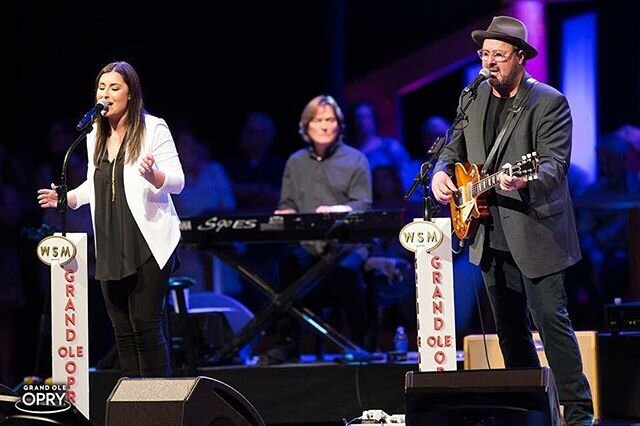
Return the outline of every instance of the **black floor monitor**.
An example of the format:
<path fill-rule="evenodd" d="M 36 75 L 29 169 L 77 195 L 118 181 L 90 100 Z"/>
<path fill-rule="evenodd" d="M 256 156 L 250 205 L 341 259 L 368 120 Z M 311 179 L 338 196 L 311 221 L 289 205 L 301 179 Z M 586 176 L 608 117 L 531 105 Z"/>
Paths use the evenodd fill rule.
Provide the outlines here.
<path fill-rule="evenodd" d="M 517 369 L 473 370 L 442 372 L 407 372 L 405 383 L 406 421 L 407 426 L 430 425 L 469 426 L 560 426 L 559 404 L 552 374 L 548 367 L 534 369 Z"/>

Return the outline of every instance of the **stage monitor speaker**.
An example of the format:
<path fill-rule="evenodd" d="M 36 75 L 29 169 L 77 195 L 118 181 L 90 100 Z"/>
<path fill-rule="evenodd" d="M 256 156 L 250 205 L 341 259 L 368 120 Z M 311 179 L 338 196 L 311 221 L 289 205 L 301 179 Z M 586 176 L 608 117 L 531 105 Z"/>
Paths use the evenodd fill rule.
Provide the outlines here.
<path fill-rule="evenodd" d="M 489 333 L 486 337 L 486 355 L 483 335 L 469 335 L 464 337 L 463 345 L 464 353 L 464 369 L 505 369 L 497 335 Z M 594 420 L 602 419 L 600 397 L 600 381 L 598 355 L 598 333 L 594 331 L 577 331 L 576 335 L 583 365 L 583 370 L 591 389 L 594 408 Z M 534 332 L 533 337 L 539 359 L 542 366 L 549 366 L 542 342 L 538 333 Z M 490 364 L 487 364 L 487 357 Z"/>
<path fill-rule="evenodd" d="M 194 378 L 161 378 L 135 379 L 123 378 L 119 380 L 107 401 L 105 425 L 110 426 L 132 425 L 170 426 L 265 426 L 264 422 L 252 404 L 242 395 L 232 387 L 220 381 L 206 377 L 196 377 Z"/>
<path fill-rule="evenodd" d="M 10 388 L 4 385 L 0 384 L 0 396 L 18 396 L 16 392 L 15 392 Z"/>
<path fill-rule="evenodd" d="M 495 426 L 561 426 L 557 394 L 552 374 L 548 366 L 538 369 L 476 370 L 435 372 L 408 372 L 405 379 L 406 426 L 435 425 L 462 426 L 490 425 Z"/>
<path fill-rule="evenodd" d="M 634 425 L 640 422 L 640 333 L 629 333 L 609 334 L 604 333 L 599 335 L 599 358 L 602 369 L 601 387 L 603 420 L 633 420 Z"/>
<path fill-rule="evenodd" d="M 14 391 L 9 388 L 5 386 L 0 384 L 0 423 L 1 425 L 8 415 L 15 410 L 15 403 L 21 399 L 18 396 Z"/>

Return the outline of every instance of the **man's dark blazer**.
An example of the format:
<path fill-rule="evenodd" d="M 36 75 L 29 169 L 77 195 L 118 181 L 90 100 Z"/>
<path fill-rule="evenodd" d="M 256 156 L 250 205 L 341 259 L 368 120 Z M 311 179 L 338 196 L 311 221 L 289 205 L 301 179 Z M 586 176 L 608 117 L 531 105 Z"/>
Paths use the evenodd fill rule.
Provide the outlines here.
<path fill-rule="evenodd" d="M 507 162 L 513 164 L 526 154 L 536 150 L 540 161 L 538 180 L 529 181 L 527 187 L 512 193 L 496 189 L 498 209 L 509 249 L 518 267 L 526 277 L 533 279 L 563 270 L 579 261 L 581 257 L 573 210 L 567 181 L 572 139 L 572 121 L 570 109 L 565 97 L 555 89 L 543 83 L 533 85 L 514 130 L 503 139 L 501 153 L 494 163 L 497 168 Z M 460 125 L 464 129 L 454 131 L 451 142 L 444 150 L 434 170 L 445 170 L 451 174 L 453 162 L 484 163 L 487 157 L 486 145 L 484 140 L 485 118 L 492 87 L 485 81 L 479 86 L 477 98 L 470 105 L 466 113 L 468 120 Z M 470 261 L 478 266 L 482 258 L 486 230 L 483 223 L 479 228 L 470 249 Z M 463 95 L 461 104 L 467 102 Z M 523 81 L 530 77 L 525 73 Z M 521 83 L 519 90 L 524 89 Z"/>

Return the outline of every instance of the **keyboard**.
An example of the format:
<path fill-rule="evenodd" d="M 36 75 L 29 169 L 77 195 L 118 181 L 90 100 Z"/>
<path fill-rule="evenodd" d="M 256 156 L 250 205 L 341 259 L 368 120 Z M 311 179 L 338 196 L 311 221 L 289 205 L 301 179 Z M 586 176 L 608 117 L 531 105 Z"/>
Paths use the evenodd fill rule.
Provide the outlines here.
<path fill-rule="evenodd" d="M 404 209 L 396 210 L 372 210 L 361 212 L 339 213 L 311 213 L 282 215 L 268 214 L 215 214 L 181 219 L 182 243 L 205 247 L 211 245 L 238 242 L 278 242 L 314 240 L 336 240 L 342 242 L 363 242 L 375 238 L 396 237 L 404 223 Z"/>

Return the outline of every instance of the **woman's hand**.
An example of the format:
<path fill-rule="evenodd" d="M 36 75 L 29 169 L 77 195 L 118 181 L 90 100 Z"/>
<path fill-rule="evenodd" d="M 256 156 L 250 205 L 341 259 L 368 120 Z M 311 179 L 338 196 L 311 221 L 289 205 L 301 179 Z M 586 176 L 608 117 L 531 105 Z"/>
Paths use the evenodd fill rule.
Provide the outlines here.
<path fill-rule="evenodd" d="M 139 171 L 140 175 L 157 188 L 162 187 L 165 177 L 164 173 L 153 167 L 155 163 L 155 160 L 152 154 L 146 154 L 140 163 L 139 167 Z"/>
<path fill-rule="evenodd" d="M 39 204 L 41 208 L 57 208 L 58 197 L 56 189 L 56 185 L 51 184 L 51 189 L 42 188 L 37 191 L 38 195 L 37 199 Z"/>

